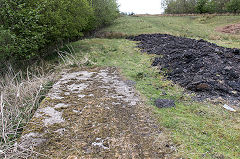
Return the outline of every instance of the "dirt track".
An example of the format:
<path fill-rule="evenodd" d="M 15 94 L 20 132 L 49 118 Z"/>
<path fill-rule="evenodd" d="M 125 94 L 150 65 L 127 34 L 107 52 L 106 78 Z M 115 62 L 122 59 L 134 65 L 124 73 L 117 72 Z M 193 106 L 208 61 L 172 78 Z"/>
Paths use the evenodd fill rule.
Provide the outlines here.
<path fill-rule="evenodd" d="M 168 139 L 150 115 L 152 113 L 150 108 L 144 105 L 139 95 L 134 90 L 134 82 L 123 80 L 120 76 L 116 68 L 96 68 L 83 70 L 75 69 L 67 70 L 63 72 L 59 81 L 54 85 L 47 98 L 42 102 L 40 107 L 25 130 L 18 145 L 18 149 L 32 149 L 39 154 L 37 158 L 65 158 L 69 159 L 88 158 L 120 158 L 125 159 L 136 158 L 173 158 L 174 147 L 170 145 Z"/>

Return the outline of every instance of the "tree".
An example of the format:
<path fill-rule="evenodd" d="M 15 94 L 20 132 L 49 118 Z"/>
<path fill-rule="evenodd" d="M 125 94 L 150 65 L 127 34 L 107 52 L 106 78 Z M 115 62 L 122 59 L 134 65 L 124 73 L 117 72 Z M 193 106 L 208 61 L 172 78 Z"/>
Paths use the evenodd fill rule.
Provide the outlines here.
<path fill-rule="evenodd" d="M 96 16 L 95 20 L 96 26 L 108 25 L 109 24 L 119 15 L 118 4 L 117 6 L 116 0 L 92 0 L 92 5 L 94 10 L 95 18 Z"/>
<path fill-rule="evenodd" d="M 19 61 L 33 58 L 34 57 L 44 55 L 44 49 L 49 45 L 53 45 L 60 41 L 69 40 L 83 36 L 85 32 L 95 29 L 103 25 L 110 24 L 119 15 L 116 0 L 0 0 L 0 45 L 0 56 L 3 56 L 9 59 L 15 58 Z"/>
<path fill-rule="evenodd" d="M 240 13 L 240 0 L 233 0 L 229 1 L 226 5 L 226 7 L 228 11 L 237 14 L 235 13 Z"/>
<path fill-rule="evenodd" d="M 206 13 L 207 11 L 207 4 L 208 0 L 198 0 L 197 3 L 196 8 L 198 13 L 203 14 L 201 13 Z"/>
<path fill-rule="evenodd" d="M 175 14 L 190 13 L 201 13 L 199 14 L 206 13 L 224 13 L 229 11 L 232 12 L 237 13 L 239 12 L 237 8 L 239 8 L 239 0 L 162 0 L 161 6 L 165 9 L 165 13 Z"/>

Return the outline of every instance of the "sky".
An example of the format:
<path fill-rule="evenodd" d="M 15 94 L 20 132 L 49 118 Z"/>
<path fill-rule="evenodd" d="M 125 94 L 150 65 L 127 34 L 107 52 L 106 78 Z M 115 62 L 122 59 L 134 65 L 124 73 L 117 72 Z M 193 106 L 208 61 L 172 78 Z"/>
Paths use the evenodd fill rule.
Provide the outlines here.
<path fill-rule="evenodd" d="M 123 12 L 131 13 L 132 12 L 136 14 L 159 14 L 163 12 L 163 9 L 161 7 L 161 0 L 118 0 L 118 4 L 120 5 L 120 11 Z"/>

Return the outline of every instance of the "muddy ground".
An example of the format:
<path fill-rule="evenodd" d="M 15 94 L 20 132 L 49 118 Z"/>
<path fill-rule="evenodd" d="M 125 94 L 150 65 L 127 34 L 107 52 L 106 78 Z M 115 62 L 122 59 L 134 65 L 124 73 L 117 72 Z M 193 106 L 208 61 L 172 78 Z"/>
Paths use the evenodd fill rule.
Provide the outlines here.
<path fill-rule="evenodd" d="M 203 40 L 197 40 L 188 38 L 180 37 L 164 34 L 143 34 L 138 36 L 132 37 L 127 38 L 134 41 L 139 41 L 138 46 L 142 51 L 151 54 L 156 54 L 161 56 L 155 58 L 152 64 L 154 66 L 158 66 L 160 72 L 164 73 L 169 79 L 192 91 L 196 92 L 201 95 L 202 98 L 211 97 L 222 97 L 226 99 L 236 100 L 240 100 L 240 49 L 234 49 L 221 47 L 213 43 L 208 42 Z"/>

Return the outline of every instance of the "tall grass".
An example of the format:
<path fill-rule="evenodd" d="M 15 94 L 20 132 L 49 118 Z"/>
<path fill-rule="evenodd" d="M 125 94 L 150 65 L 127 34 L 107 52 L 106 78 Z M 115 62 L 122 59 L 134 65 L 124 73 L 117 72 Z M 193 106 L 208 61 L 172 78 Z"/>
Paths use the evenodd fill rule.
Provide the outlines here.
<path fill-rule="evenodd" d="M 50 86 L 50 81 L 53 81 L 53 76 L 49 73 L 45 73 L 44 69 L 40 67 L 34 69 L 34 71 L 29 71 L 28 68 L 25 72 L 21 71 L 15 72 L 10 65 L 7 72 L 4 75 L 0 76 L 0 123 L 1 121 L 0 131 L 1 135 L 0 140 L 0 158 L 12 158 L 15 156 L 22 156 L 22 150 L 18 150 L 14 144 L 19 136 L 20 136 L 25 124 L 29 121 L 37 108 L 40 102 L 43 98 Z"/>
<path fill-rule="evenodd" d="M 0 140 L 0 158 L 33 158 L 41 155 L 31 149 L 24 149 L 17 145 L 17 141 L 20 136 L 25 125 L 29 121 L 40 104 L 41 101 L 45 96 L 56 79 L 55 73 L 67 67 L 81 67 L 86 65 L 93 64 L 89 59 L 88 55 L 83 55 L 80 61 L 75 56 L 75 51 L 71 45 L 67 45 L 65 50 L 61 51 L 58 51 L 57 64 L 51 65 L 51 61 L 43 62 L 41 65 L 28 67 L 30 68 L 25 71 L 21 71 L 16 72 L 11 66 L 7 67 L 8 71 L 3 75 L 0 76 L 0 124 L 1 122 L 0 131 L 1 135 Z"/>

